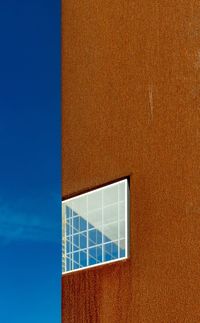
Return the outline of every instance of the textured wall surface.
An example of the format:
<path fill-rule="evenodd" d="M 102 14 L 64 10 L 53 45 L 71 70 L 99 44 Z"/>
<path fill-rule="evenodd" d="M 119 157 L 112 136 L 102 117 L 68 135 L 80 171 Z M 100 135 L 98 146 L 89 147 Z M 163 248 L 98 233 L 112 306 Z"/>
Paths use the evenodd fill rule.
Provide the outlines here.
<path fill-rule="evenodd" d="M 131 182 L 131 257 L 126 261 L 65 275 L 62 280 L 62 306 L 63 322 L 112 323 L 124 322 L 145 323 L 200 323 L 200 140 L 200 1 L 189 0 L 160 1 L 122 0 L 115 1 L 107 0 L 62 0 L 62 87 L 63 109 L 63 198 L 128 175 Z"/>

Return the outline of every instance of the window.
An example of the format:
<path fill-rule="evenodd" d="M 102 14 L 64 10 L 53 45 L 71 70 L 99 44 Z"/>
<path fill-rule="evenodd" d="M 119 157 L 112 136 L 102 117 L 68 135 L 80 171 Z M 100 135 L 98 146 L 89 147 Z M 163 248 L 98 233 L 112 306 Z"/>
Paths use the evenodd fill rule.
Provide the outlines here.
<path fill-rule="evenodd" d="M 128 199 L 129 193 L 128 180 L 126 179 L 117 182 L 63 201 L 62 206 L 62 273 L 82 269 L 91 266 L 99 265 L 103 263 L 116 261 L 117 260 L 127 258 L 128 254 L 128 215 L 129 203 Z"/>

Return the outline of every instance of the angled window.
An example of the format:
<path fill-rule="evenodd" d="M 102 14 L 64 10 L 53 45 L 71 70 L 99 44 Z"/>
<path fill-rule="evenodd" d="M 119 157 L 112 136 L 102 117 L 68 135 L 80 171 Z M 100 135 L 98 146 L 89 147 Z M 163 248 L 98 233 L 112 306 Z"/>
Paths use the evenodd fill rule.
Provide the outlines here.
<path fill-rule="evenodd" d="M 62 273 L 86 268 L 86 267 L 99 265 L 108 262 L 112 262 L 121 259 L 127 258 L 128 254 L 128 227 L 129 191 L 128 180 L 126 179 L 117 182 L 63 201 L 62 206 Z"/>

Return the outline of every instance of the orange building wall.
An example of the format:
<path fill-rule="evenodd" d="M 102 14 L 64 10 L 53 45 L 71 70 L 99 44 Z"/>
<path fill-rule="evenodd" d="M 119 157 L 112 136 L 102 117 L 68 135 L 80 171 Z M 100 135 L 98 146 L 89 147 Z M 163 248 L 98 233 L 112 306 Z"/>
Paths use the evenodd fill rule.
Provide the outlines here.
<path fill-rule="evenodd" d="M 62 279 L 62 323 L 76 322 L 96 323 L 156 323 L 200 323 L 200 317 L 200 111 L 200 5 L 198 1 L 190 0 L 159 1 L 123 0 L 114 1 L 106 0 L 62 0 L 62 104 L 63 110 L 62 133 L 63 198 L 92 188 L 122 177 L 130 175 L 131 203 L 131 240 L 130 259 L 125 261 L 64 275 Z"/>

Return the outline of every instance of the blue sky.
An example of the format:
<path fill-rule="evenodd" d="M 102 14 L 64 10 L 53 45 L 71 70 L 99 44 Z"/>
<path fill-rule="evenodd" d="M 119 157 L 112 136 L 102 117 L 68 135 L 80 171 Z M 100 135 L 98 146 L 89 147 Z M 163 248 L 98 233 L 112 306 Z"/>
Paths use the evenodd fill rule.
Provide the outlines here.
<path fill-rule="evenodd" d="M 60 122 L 61 118 L 60 107 L 60 0 L 0 0 L 0 37 L 1 41 L 0 54 L 0 214 L 0 323 L 53 323 L 60 322 L 60 311 L 61 261 L 60 246 L 61 218 L 60 214 L 61 184 L 61 144 L 60 139 L 61 135 Z"/>

